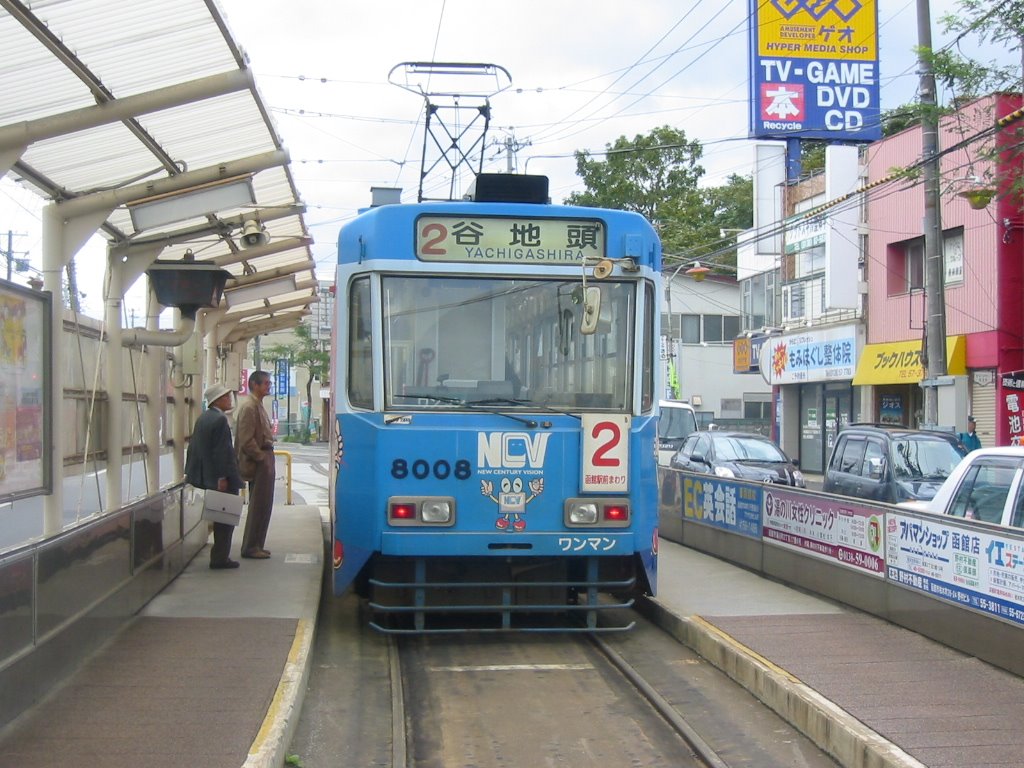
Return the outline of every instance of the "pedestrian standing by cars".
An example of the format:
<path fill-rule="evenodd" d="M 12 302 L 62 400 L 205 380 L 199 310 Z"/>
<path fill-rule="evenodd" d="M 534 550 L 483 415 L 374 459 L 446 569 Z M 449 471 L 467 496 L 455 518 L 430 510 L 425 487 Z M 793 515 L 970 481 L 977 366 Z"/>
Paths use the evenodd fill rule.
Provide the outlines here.
<path fill-rule="evenodd" d="M 236 410 L 236 430 L 235 441 L 239 470 L 242 478 L 248 481 L 249 496 L 248 509 L 243 535 L 241 557 L 255 559 L 268 559 L 271 554 L 265 547 L 273 503 L 275 475 L 274 438 L 268 414 L 261 403 L 271 389 L 271 377 L 266 371 L 258 370 L 251 374 L 248 381 L 249 396 L 241 400 Z"/>
<path fill-rule="evenodd" d="M 976 433 L 976 424 L 975 419 L 971 414 L 967 418 L 967 431 L 958 434 L 958 438 L 969 452 L 975 450 L 980 449 L 982 445 L 979 437 Z"/>
<path fill-rule="evenodd" d="M 224 384 L 214 383 L 205 390 L 204 397 L 208 405 L 194 425 L 187 453 L 185 472 L 188 482 L 196 488 L 219 491 L 237 495 L 243 483 L 232 441 L 231 428 L 225 412 L 232 410 L 232 391 Z M 232 524 L 213 522 L 213 544 L 210 554 L 210 569 L 233 569 L 239 567 L 239 563 L 229 558 L 234 528 Z"/>

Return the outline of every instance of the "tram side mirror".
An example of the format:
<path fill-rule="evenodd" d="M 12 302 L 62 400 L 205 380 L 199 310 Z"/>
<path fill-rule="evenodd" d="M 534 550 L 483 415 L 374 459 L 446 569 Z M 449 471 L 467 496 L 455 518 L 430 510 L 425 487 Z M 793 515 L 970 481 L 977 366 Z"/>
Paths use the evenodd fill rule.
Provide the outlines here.
<path fill-rule="evenodd" d="M 583 311 L 580 328 L 581 335 L 591 335 L 595 333 L 597 329 L 600 316 L 601 294 L 601 289 L 598 287 L 587 287 L 584 292 L 583 301 Z"/>

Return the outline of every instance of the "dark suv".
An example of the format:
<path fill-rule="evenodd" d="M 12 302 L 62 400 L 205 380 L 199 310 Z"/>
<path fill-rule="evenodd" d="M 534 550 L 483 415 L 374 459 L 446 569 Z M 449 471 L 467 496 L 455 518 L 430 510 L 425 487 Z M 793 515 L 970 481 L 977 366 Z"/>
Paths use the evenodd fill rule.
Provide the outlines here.
<path fill-rule="evenodd" d="M 851 424 L 840 431 L 825 472 L 823 491 L 867 500 L 895 503 L 903 501 L 931 499 L 945 480 L 967 452 L 965 448 L 953 434 L 938 431 L 916 430 L 900 426 L 873 424 Z"/>

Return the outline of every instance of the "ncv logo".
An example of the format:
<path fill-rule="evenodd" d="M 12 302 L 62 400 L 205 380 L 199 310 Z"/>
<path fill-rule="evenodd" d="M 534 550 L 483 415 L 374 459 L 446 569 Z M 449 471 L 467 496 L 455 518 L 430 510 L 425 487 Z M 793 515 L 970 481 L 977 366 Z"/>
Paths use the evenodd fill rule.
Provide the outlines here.
<path fill-rule="evenodd" d="M 520 432 L 501 432 L 499 433 L 478 433 L 478 456 L 477 463 L 479 467 L 485 467 L 506 469 L 543 468 L 550 433 L 531 434 Z"/>

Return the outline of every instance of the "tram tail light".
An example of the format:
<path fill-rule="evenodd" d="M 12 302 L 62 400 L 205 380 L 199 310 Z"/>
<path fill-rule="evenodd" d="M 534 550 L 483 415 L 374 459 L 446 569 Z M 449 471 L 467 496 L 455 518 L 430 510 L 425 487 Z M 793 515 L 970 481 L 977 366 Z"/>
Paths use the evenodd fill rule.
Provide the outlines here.
<path fill-rule="evenodd" d="M 409 503 L 393 503 L 390 507 L 390 517 L 395 520 L 414 520 L 416 517 L 416 508 L 415 504 Z"/>
<path fill-rule="evenodd" d="M 606 521 L 613 522 L 627 522 L 629 519 L 629 510 L 628 505 L 622 504 L 607 505 L 604 509 L 604 517 Z"/>

